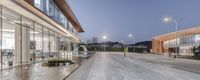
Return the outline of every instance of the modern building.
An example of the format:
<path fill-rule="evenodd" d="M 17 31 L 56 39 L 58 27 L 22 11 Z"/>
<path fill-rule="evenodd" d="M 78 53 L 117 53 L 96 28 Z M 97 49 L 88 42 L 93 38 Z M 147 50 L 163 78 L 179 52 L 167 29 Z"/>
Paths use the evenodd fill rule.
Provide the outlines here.
<path fill-rule="evenodd" d="M 173 32 L 157 36 L 153 37 L 152 44 L 152 49 L 153 53 L 163 54 L 166 53 L 175 53 L 176 47 L 177 49 L 178 55 L 187 55 L 189 56 L 194 55 L 194 49 L 198 47 L 199 47 L 200 43 L 200 26 L 196 26 L 186 29 L 175 32 Z"/>
<path fill-rule="evenodd" d="M 1 70 L 12 67 L 19 66 L 36 62 L 36 61 L 40 61 L 48 59 L 52 57 L 64 58 L 70 54 L 75 53 L 77 52 L 76 49 L 78 45 L 76 44 L 80 43 L 80 39 L 78 33 L 83 32 L 85 32 L 84 31 L 69 6 L 67 0 L 0 0 L 0 66 Z"/>

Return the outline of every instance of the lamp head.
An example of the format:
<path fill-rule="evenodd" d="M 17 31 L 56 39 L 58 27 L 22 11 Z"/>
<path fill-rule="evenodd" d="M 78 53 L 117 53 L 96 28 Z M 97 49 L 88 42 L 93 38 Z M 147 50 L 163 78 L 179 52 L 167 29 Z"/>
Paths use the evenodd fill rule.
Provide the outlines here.
<path fill-rule="evenodd" d="M 101 37 L 104 39 L 107 39 L 107 37 L 105 36 Z"/>
<path fill-rule="evenodd" d="M 128 37 L 131 38 L 132 36 L 132 34 L 129 34 Z"/>
<path fill-rule="evenodd" d="M 166 17 L 162 20 L 164 20 L 164 22 L 171 22 L 172 20 L 172 18 L 170 17 Z"/>

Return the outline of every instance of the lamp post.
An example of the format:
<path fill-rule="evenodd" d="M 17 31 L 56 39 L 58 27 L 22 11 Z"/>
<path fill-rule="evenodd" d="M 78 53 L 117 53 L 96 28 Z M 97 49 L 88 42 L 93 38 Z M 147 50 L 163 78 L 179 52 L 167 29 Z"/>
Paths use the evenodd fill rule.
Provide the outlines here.
<path fill-rule="evenodd" d="M 121 40 L 121 42 L 124 49 L 124 40 Z"/>
<path fill-rule="evenodd" d="M 107 38 L 107 36 L 102 36 L 102 37 L 104 41 L 104 53 L 105 51 L 105 41 Z"/>
<path fill-rule="evenodd" d="M 121 40 L 123 48 L 124 53 L 124 57 L 126 57 L 126 54 L 124 42 L 125 41 Z"/>
<path fill-rule="evenodd" d="M 177 37 L 178 24 L 177 21 L 173 19 L 170 17 L 165 17 L 164 20 L 164 22 L 171 23 L 169 22 L 174 22 L 175 26 L 175 39 L 176 37 L 175 43 L 176 47 L 175 45 L 175 57 L 173 58 L 176 58 L 178 54 L 178 48 L 177 39 L 178 35 Z"/>
<path fill-rule="evenodd" d="M 133 54 L 135 51 L 135 42 L 134 38 L 132 34 L 128 34 L 128 35 L 129 38 L 133 38 L 134 43 L 133 41 L 134 44 L 133 45 Z"/>

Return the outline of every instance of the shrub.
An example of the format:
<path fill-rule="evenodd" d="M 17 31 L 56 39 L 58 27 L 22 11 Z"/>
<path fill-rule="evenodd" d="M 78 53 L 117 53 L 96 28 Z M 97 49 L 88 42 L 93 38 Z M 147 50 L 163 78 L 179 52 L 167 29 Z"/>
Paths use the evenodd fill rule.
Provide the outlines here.
<path fill-rule="evenodd" d="M 46 61 L 48 62 L 45 62 L 41 65 L 46 66 L 59 66 L 60 63 L 63 63 L 64 66 L 66 63 L 72 64 L 75 63 L 70 60 L 66 59 L 50 59 L 48 60 Z"/>

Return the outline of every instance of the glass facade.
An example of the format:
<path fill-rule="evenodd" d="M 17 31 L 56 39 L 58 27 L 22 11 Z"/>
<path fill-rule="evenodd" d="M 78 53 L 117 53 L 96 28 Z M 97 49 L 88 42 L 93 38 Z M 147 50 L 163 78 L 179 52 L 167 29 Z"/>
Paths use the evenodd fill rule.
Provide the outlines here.
<path fill-rule="evenodd" d="M 195 47 L 196 47 L 200 46 L 200 34 L 194 34 L 196 35 L 191 35 L 177 38 L 177 41 L 178 51 L 180 55 L 193 55 L 193 53 L 192 49 Z M 176 39 L 172 39 L 172 40 L 165 41 L 163 42 L 163 46 L 165 50 L 163 51 L 169 53 L 169 52 L 173 52 L 176 50 L 172 49 L 176 47 Z"/>
<path fill-rule="evenodd" d="M 17 14 L 11 11 L 4 7 L 2 7 L 2 12 L 1 10 L 2 15 L 1 17 L 2 21 L 1 32 L 2 33 L 1 40 L 2 45 L 1 47 L 2 53 L 1 51 L 2 68 L 6 68 L 9 67 L 9 64 L 14 66 L 17 65 L 16 62 L 12 62 L 15 61 L 16 53 L 18 53 L 21 51 L 17 50 L 16 51 L 16 47 L 21 47 L 21 45 L 17 45 L 15 44 L 19 44 L 14 41 L 19 40 L 19 36 L 17 36 L 21 34 L 19 32 L 21 25 L 19 24 L 20 22 L 20 16 Z"/>
<path fill-rule="evenodd" d="M 34 33 L 35 37 L 34 35 L 35 39 L 35 52 L 34 50 L 35 56 L 35 60 L 38 61 L 42 60 L 43 52 L 43 30 L 42 25 L 35 23 L 34 26 Z"/>
<path fill-rule="evenodd" d="M 49 40 L 50 36 L 49 35 L 49 29 L 43 28 L 43 56 L 41 56 L 45 59 L 49 58 L 49 54 L 50 56 L 49 52 L 50 48 L 48 47 L 50 47 L 49 42 L 50 44 Z"/>
<path fill-rule="evenodd" d="M 3 61 L 3 57 L 2 44 L 2 6 L 0 4 L 0 32 L 1 30 L 0 35 L 0 41 L 1 39 L 0 46 L 0 68 L 2 71 L 3 66 L 2 68 L 3 64 L 2 66 Z"/>
<path fill-rule="evenodd" d="M 177 45 L 180 46 L 199 46 L 200 38 L 200 34 L 196 34 L 194 35 L 186 36 L 178 38 L 177 39 Z M 171 39 L 173 40 L 164 41 L 163 43 L 164 47 L 175 47 L 176 45 L 176 39 Z"/>
<path fill-rule="evenodd" d="M 61 25 L 66 29 L 76 35 L 78 35 L 78 33 L 73 26 L 67 19 L 63 13 L 61 11 L 55 4 L 53 0 L 34 0 L 34 4 L 36 8 L 37 7 L 39 9 L 55 21 Z"/>
<path fill-rule="evenodd" d="M 49 29 L 45 26 L 21 15 L 5 7 L 0 5 L 0 36 L 1 34 L 0 41 L 0 51 L 1 49 L 0 56 L 0 65 L 1 70 L 4 69 L 31 63 L 44 60 L 51 58 L 68 58 L 67 54 L 72 52 L 71 48 L 69 43 L 72 43 L 68 38 L 58 33 L 53 30 Z M 41 8 L 41 5 L 37 7 Z M 40 0 L 34 0 L 37 1 L 42 1 Z M 43 1 L 47 1 L 49 0 L 45 0 Z M 65 24 L 67 23 L 62 23 Z"/>

